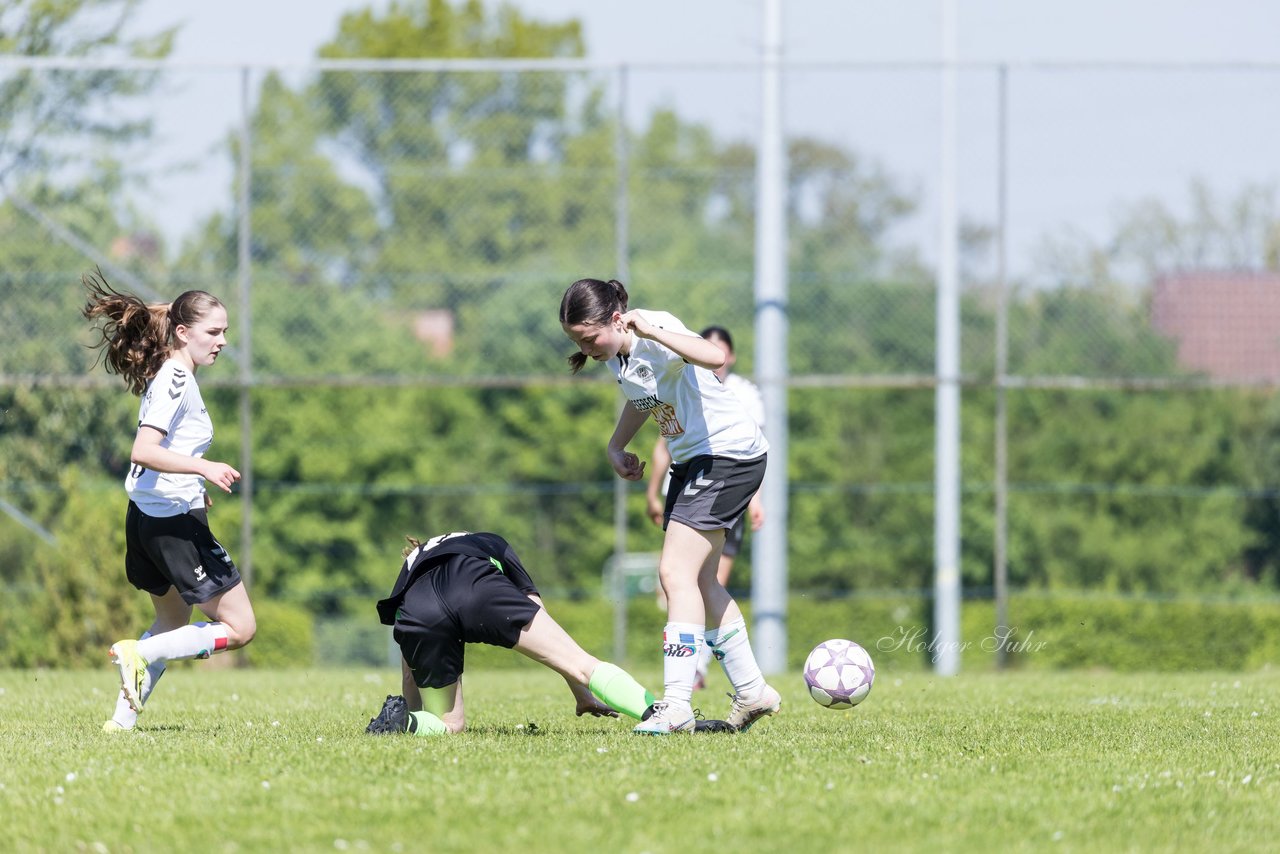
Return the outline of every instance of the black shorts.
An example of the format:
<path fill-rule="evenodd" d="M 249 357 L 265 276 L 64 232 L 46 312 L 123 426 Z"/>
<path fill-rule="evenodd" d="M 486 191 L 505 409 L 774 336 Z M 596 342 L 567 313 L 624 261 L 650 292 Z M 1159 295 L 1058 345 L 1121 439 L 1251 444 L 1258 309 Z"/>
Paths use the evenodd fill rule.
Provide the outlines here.
<path fill-rule="evenodd" d="M 409 587 L 396 617 L 393 635 L 413 672 L 416 684 L 422 688 L 440 688 L 456 682 L 463 672 L 465 643 L 481 643 L 507 648 L 515 647 L 522 631 L 538 612 L 539 606 L 491 561 L 468 555 L 453 555 L 446 562 L 424 574 Z"/>
<path fill-rule="evenodd" d="M 686 463 L 677 463 L 672 466 L 664 511 L 664 531 L 672 518 L 696 530 L 706 531 L 733 528 L 743 517 L 751 500 L 762 484 L 767 462 L 767 454 L 750 460 L 740 460 L 710 456 L 698 456 Z"/>
<path fill-rule="evenodd" d="M 160 597 L 175 586 L 185 603 L 192 605 L 204 603 L 240 583 L 241 578 L 230 556 L 213 536 L 208 526 L 207 511 L 201 508 L 171 517 L 151 517 L 141 510 L 130 500 L 126 514 L 126 576 L 134 587 Z"/>

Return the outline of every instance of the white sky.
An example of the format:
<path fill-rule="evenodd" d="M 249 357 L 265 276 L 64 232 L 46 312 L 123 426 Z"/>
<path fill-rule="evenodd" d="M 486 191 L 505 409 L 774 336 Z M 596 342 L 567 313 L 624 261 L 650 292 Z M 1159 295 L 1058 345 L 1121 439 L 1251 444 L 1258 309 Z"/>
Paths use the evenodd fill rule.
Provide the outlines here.
<path fill-rule="evenodd" d="M 1017 265 L 1030 259 L 1046 235 L 1079 231 L 1097 239 L 1110 233 L 1121 211 L 1148 196 L 1185 205 L 1192 180 L 1203 180 L 1226 197 L 1250 183 L 1280 184 L 1280 168 L 1269 140 L 1280 138 L 1280 73 L 1277 69 L 1180 71 L 1015 69 L 1010 78 L 1008 171 L 1011 252 Z M 1243 0 L 956 0 L 958 58 L 964 62 L 1280 63 L 1280 2 Z M 846 146 L 883 167 L 921 198 L 921 211 L 906 240 L 930 243 L 939 166 L 939 85 L 929 73 L 835 75 L 819 71 L 790 77 L 784 87 L 787 132 L 805 132 Z M 629 62 L 748 62 L 759 56 L 764 0 L 514 0 L 512 4 L 541 21 L 582 20 L 589 59 Z M 334 33 L 342 12 L 386 5 L 385 0 L 145 0 L 138 17 L 139 31 L 181 23 L 174 59 L 180 62 L 305 64 Z M 942 0 L 784 0 L 784 58 L 820 62 L 932 62 L 941 58 Z M 234 72 L 193 74 L 161 114 L 160 143 L 201 164 L 196 171 L 176 171 L 156 192 L 167 226 L 177 234 L 207 212 L 196 200 L 225 199 L 230 179 L 226 155 L 215 152 L 236 119 L 238 85 Z M 632 119 L 640 121 L 655 104 L 673 105 L 684 118 L 708 122 L 722 138 L 753 138 L 758 130 L 758 75 L 743 70 L 740 85 L 727 86 L 713 74 L 650 70 L 632 75 Z M 995 214 L 997 121 L 994 74 L 987 70 L 963 73 L 960 83 L 960 195 L 963 216 L 990 224 Z"/>
<path fill-rule="evenodd" d="M 957 0 L 960 58 L 977 61 L 1074 60 L 1105 61 L 1280 61 L 1280 4 L 1254 0 Z M 589 57 L 597 59 L 687 61 L 729 61 L 754 59 L 760 43 L 763 0 L 512 0 L 528 16 L 552 22 L 575 17 L 583 22 Z M 175 54 L 181 59 L 296 62 L 314 58 L 316 47 L 332 35 L 342 12 L 387 5 L 385 0 L 147 0 L 141 14 L 144 25 L 184 23 Z M 822 60 L 931 60 L 939 57 L 942 0 L 785 0 L 783 29 L 787 58 Z"/>

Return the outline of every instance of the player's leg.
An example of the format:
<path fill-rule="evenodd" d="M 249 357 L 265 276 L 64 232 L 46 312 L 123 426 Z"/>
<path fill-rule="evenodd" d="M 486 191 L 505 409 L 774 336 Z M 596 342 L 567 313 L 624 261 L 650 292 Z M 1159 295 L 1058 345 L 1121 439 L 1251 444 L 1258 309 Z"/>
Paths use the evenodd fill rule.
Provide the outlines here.
<path fill-rule="evenodd" d="M 140 636 L 142 640 L 186 625 L 190 618 L 192 607 L 183 600 L 177 590 L 171 586 L 163 595 L 151 594 L 156 616 L 150 628 Z M 138 714 L 130 704 L 128 696 L 122 686 L 112 718 L 103 726 L 106 731 L 128 730 L 135 726 Z M 138 700 L 144 707 L 166 668 L 165 661 L 149 662 L 138 671 L 141 677 L 138 693 Z"/>
<path fill-rule="evenodd" d="M 733 527 L 727 531 L 724 545 L 719 559 L 716 576 L 721 586 L 727 588 L 736 556 L 740 549 L 746 526 L 746 515 L 744 514 Z M 713 657 L 710 643 L 704 643 L 699 650 L 694 688 L 695 691 L 705 688 L 711 661 Z M 708 629 L 716 625 L 708 622 Z"/>
<path fill-rule="evenodd" d="M 456 681 L 439 688 L 420 688 L 411 666 L 402 654 L 402 695 L 388 695 L 378 715 L 366 726 L 366 732 L 372 734 L 387 734 L 406 733 L 425 736 L 459 733 L 465 729 L 465 716 L 460 678 Z"/>
<path fill-rule="evenodd" d="M 198 605 L 201 611 L 214 622 L 208 625 L 220 625 L 226 639 L 225 647 L 220 647 L 214 651 L 230 650 L 240 648 L 251 642 L 256 634 L 256 617 L 246 589 L 242 582 Z"/>
<path fill-rule="evenodd" d="M 723 543 L 723 530 L 697 530 L 673 517 L 669 522 L 659 564 L 659 577 L 667 596 L 668 613 L 663 640 L 664 697 L 655 706 L 655 714 L 635 728 L 637 732 L 651 734 L 691 730 L 695 724 L 691 703 L 693 685 L 696 677 L 697 653 L 705 641 L 705 608 L 699 585 L 699 577 L 705 567 L 716 568 Z"/>
<path fill-rule="evenodd" d="M 471 570 L 451 564 L 433 571 L 430 581 L 422 580 L 407 589 L 396 615 L 392 636 L 401 650 L 402 696 L 388 697 L 381 714 L 370 723 L 368 732 L 410 732 L 417 735 L 438 735 L 465 731 L 465 712 L 462 687 L 465 646 L 456 614 L 448 603 L 469 592 L 474 580 Z"/>
<path fill-rule="evenodd" d="M 726 720 L 740 730 L 746 730 L 762 717 L 776 713 L 780 707 L 780 694 L 766 683 L 750 644 L 746 623 L 736 602 L 728 592 L 717 573 L 718 568 L 704 567 L 699 577 L 699 585 L 706 608 L 706 641 L 734 688 L 732 709 Z M 710 515 L 745 526 L 744 516 L 764 474 L 764 458 L 753 461 L 726 461 L 717 469 L 725 484 L 718 494 Z"/>
<path fill-rule="evenodd" d="M 514 649 L 554 670 L 565 678 L 576 698 L 578 715 L 603 712 L 597 699 L 611 709 L 639 720 L 655 698 L 624 670 L 608 662 L 603 662 L 586 652 L 544 608 L 540 608 L 523 630 Z"/>
<path fill-rule="evenodd" d="M 745 620 L 737 603 L 719 581 L 713 571 L 704 571 L 701 580 L 704 599 L 708 603 L 706 642 L 714 657 L 719 660 L 726 676 L 733 686 L 732 710 L 726 720 L 740 730 L 746 730 L 760 718 L 777 712 L 780 706 L 780 696 L 776 690 L 767 684 L 751 647 Z"/>

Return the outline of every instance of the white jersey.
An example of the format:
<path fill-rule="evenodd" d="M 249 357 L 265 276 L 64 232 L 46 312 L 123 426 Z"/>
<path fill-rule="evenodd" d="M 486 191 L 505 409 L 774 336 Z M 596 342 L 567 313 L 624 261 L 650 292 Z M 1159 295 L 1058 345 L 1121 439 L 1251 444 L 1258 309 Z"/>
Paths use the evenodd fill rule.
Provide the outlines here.
<path fill-rule="evenodd" d="M 639 337 L 632 331 L 629 356 L 620 355 L 610 365 L 626 397 L 639 409 L 653 416 L 675 462 L 682 464 L 702 454 L 741 460 L 753 459 L 767 452 L 769 446 L 754 417 L 750 415 L 736 395 L 710 370 L 691 364 L 659 342 Z M 662 329 L 696 337 L 679 319 L 666 312 L 637 310 L 648 323 Z"/>
<path fill-rule="evenodd" d="M 148 426 L 164 433 L 160 446 L 184 456 L 201 457 L 213 442 L 213 427 L 192 371 L 179 360 L 169 358 L 149 384 L 140 404 L 139 427 Z M 198 475 L 190 474 L 160 473 L 134 464 L 126 477 L 125 487 L 130 499 L 147 515 L 155 517 L 175 516 L 205 505 L 204 479 Z"/>
<path fill-rule="evenodd" d="M 763 431 L 765 424 L 765 414 L 764 403 L 759 389 L 752 381 L 736 374 L 730 373 L 724 379 L 725 386 L 740 400 L 747 412 Z"/>

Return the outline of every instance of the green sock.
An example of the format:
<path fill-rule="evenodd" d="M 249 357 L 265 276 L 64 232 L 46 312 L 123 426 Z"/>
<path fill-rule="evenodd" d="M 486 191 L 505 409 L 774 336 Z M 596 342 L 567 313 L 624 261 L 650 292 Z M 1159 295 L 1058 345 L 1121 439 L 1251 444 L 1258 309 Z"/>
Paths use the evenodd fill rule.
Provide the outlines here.
<path fill-rule="evenodd" d="M 600 662 L 591 675 L 589 687 L 593 695 L 615 710 L 639 720 L 648 706 L 654 702 L 655 697 L 636 681 L 625 671 L 610 662 Z"/>
<path fill-rule="evenodd" d="M 412 734 L 423 736 L 439 735 L 447 733 L 446 725 L 438 716 L 426 711 L 410 712 L 407 731 Z"/>

